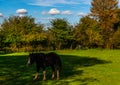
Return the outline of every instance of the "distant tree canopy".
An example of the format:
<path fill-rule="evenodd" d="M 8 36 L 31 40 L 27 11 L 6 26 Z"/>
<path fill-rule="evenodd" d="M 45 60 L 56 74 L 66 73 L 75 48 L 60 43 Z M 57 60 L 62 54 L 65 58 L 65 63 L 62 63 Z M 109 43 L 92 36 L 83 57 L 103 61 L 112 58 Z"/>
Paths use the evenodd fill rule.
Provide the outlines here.
<path fill-rule="evenodd" d="M 10 47 L 7 49 L 14 50 L 18 51 L 20 49 L 18 48 L 23 48 L 24 50 L 31 49 L 30 47 L 37 47 L 38 43 L 40 43 L 46 38 L 44 33 L 43 30 L 44 26 L 41 24 L 35 24 L 34 18 L 30 17 L 23 17 L 14 16 L 10 17 L 4 21 L 2 25 L 2 29 L 1 31 L 3 35 L 3 41 L 5 45 L 5 47 Z"/>
<path fill-rule="evenodd" d="M 98 46 L 96 47 L 98 47 L 102 45 L 102 36 L 100 35 L 100 31 L 98 22 L 92 18 L 88 17 L 90 16 L 86 16 L 82 18 L 81 19 L 79 23 L 80 24 L 77 24 L 74 30 L 74 34 L 73 34 L 75 38 L 77 43 L 79 43 L 79 45 L 81 45 L 85 47 L 90 47 L 90 48 Z"/>
<path fill-rule="evenodd" d="M 71 31 L 72 32 L 71 30 L 72 28 L 68 22 L 67 20 L 63 19 L 54 19 L 56 20 L 52 20 L 51 23 L 51 28 L 49 28 L 49 29 L 53 36 L 54 40 L 53 39 L 55 47 L 58 49 L 69 47 L 71 46 L 72 42 L 73 38 L 72 35 Z M 70 46 L 66 46 L 69 44 Z"/>
<path fill-rule="evenodd" d="M 91 4 L 92 5 L 91 8 L 91 15 L 96 18 L 96 19 L 100 25 L 101 31 L 104 41 L 105 48 L 110 48 L 112 47 L 111 38 L 113 36 L 113 32 L 114 33 L 116 28 L 114 28 L 115 23 L 119 22 L 118 21 L 118 0 L 93 0 Z"/>
<path fill-rule="evenodd" d="M 91 5 L 91 13 L 88 15 L 81 18 L 79 22 L 75 25 L 74 26 L 69 23 L 66 19 L 57 18 L 53 20 L 50 21 L 50 25 L 52 25 L 45 30 L 45 28 L 44 24 L 39 23 L 35 23 L 35 19 L 33 17 L 27 16 L 21 17 L 15 16 L 11 16 L 7 19 L 5 19 L 0 28 L 0 50 L 13 51 L 32 51 L 51 50 L 70 49 L 77 49 L 96 48 L 105 48 L 110 49 L 115 48 L 119 49 L 120 47 L 120 10 L 118 7 L 118 1 L 116 0 L 92 0 Z"/>

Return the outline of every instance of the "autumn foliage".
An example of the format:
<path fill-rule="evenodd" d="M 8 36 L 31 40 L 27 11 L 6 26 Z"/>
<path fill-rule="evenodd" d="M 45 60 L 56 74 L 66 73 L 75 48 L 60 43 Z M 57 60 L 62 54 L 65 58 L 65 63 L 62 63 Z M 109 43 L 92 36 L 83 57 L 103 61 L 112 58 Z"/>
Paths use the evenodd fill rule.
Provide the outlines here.
<path fill-rule="evenodd" d="M 33 17 L 25 16 L 26 17 L 11 16 L 7 19 L 5 19 L 0 28 L 0 50 L 11 51 L 35 51 L 48 50 L 67 49 L 80 49 L 95 48 L 99 48 L 116 49 L 120 48 L 120 37 L 119 39 L 120 33 L 120 10 L 118 6 L 118 1 L 116 0 L 92 0 L 91 5 L 90 14 L 81 18 L 79 22 L 75 25 L 74 26 L 72 25 L 65 19 L 56 18 L 56 19 L 50 21 L 50 25 L 52 26 L 46 28 L 44 25 L 44 24 L 39 23 L 35 23 L 35 19 Z"/>

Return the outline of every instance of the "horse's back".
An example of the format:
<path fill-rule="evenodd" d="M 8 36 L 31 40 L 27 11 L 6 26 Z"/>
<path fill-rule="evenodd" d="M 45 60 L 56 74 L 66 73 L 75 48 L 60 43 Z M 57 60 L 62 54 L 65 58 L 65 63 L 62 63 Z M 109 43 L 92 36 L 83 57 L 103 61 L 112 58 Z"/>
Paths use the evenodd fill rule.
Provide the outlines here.
<path fill-rule="evenodd" d="M 60 58 L 59 55 L 54 52 L 50 52 L 46 54 L 46 57 L 54 58 L 55 59 L 59 59 Z"/>
<path fill-rule="evenodd" d="M 49 52 L 51 53 L 47 53 L 46 56 L 47 61 L 53 63 L 51 64 L 55 64 L 57 67 L 61 67 L 62 65 L 62 63 L 59 55 L 54 52 Z"/>

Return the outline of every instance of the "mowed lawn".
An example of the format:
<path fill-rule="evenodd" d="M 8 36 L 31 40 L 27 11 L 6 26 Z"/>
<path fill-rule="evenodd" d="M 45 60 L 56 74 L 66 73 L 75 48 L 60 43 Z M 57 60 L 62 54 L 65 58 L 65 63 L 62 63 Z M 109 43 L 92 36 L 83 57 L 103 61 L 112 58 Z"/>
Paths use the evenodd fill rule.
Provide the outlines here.
<path fill-rule="evenodd" d="M 47 79 L 46 81 L 42 81 L 42 70 L 40 71 L 40 75 L 38 79 L 39 80 L 34 81 L 32 80 L 36 72 L 36 70 L 35 65 L 29 66 L 26 65 L 28 56 L 28 53 L 20 53 L 4 54 L 0 54 L 0 85 L 120 85 L 120 50 L 107 50 L 95 49 L 92 49 L 88 50 L 70 50 L 54 51 L 60 55 L 62 60 L 63 66 L 62 68 L 61 79 L 57 81 L 58 80 L 52 80 L 51 77 L 51 69 L 49 68 L 47 68 Z"/>

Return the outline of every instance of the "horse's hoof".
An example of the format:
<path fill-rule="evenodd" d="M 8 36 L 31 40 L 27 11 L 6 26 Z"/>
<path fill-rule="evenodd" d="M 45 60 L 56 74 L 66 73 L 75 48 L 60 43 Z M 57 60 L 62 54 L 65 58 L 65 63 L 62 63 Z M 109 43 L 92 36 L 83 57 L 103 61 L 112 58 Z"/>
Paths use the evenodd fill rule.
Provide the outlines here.
<path fill-rule="evenodd" d="M 52 80 L 56 79 L 54 78 L 56 77 L 52 77 Z"/>
<path fill-rule="evenodd" d="M 59 80 L 59 78 L 55 79 L 58 80 Z"/>
<path fill-rule="evenodd" d="M 38 78 L 33 78 L 33 81 L 36 81 L 37 79 Z"/>

